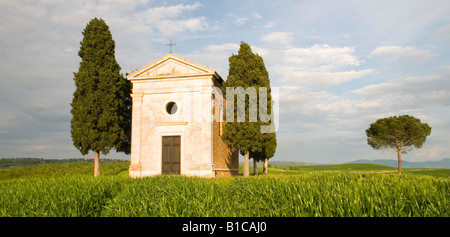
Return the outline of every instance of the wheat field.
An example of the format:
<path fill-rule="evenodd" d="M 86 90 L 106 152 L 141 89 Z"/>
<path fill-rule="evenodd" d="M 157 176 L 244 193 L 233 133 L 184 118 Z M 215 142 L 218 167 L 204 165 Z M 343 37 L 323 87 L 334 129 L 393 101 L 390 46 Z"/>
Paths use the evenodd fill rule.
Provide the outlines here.
<path fill-rule="evenodd" d="M 450 216 L 450 179 L 424 175 L 366 172 L 340 172 L 308 171 L 286 174 L 281 173 L 248 177 L 218 178 L 205 178 L 163 175 L 159 176 L 133 179 L 126 176 L 127 163 L 102 164 L 102 176 L 95 178 L 92 174 L 92 164 L 78 163 L 42 165 L 30 167 L 0 170 L 0 217 L 7 217 L 446 217 Z"/>

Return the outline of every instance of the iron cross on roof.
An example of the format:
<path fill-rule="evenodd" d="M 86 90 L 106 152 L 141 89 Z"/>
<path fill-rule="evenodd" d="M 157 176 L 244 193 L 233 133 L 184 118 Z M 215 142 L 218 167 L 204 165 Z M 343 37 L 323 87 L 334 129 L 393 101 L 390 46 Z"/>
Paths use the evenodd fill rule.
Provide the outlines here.
<path fill-rule="evenodd" d="M 172 46 L 177 44 L 172 43 L 172 40 L 170 40 L 170 43 L 165 45 L 170 46 L 170 53 L 172 53 Z"/>

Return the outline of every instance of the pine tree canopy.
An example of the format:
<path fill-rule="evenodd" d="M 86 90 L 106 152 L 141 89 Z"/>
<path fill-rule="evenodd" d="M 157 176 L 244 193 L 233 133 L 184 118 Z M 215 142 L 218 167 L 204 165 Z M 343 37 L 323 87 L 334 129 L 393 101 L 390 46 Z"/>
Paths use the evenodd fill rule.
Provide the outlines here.
<path fill-rule="evenodd" d="M 91 150 L 108 154 L 111 149 L 115 148 L 118 150 L 127 152 L 129 150 L 126 144 L 129 140 L 130 127 L 129 129 L 131 111 L 130 84 L 120 72 L 121 69 L 115 58 L 115 44 L 108 26 L 103 19 L 93 18 L 86 26 L 83 32 L 83 39 L 80 43 L 81 46 L 78 54 L 81 58 L 81 60 L 78 72 L 74 73 L 74 79 L 76 87 L 71 105 L 72 107 L 71 133 L 74 146 L 85 156 Z"/>
<path fill-rule="evenodd" d="M 395 116 L 377 120 L 374 124 L 373 122 L 366 131 L 368 144 L 375 149 L 390 148 L 395 150 L 400 149 L 401 153 L 405 153 L 412 148 L 421 148 L 425 141 L 427 136 L 431 134 L 431 127 L 425 123 L 421 123 L 420 120 L 409 115 L 403 115 L 401 116 Z"/>

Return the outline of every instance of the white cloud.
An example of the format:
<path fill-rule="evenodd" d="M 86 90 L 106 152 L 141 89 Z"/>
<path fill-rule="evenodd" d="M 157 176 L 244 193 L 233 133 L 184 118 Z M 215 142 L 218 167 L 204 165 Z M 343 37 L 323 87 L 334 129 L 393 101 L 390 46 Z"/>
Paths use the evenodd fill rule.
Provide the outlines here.
<path fill-rule="evenodd" d="M 267 22 L 264 26 L 264 28 L 272 28 L 275 24 L 275 22 L 274 21 L 271 21 Z"/>
<path fill-rule="evenodd" d="M 416 157 L 426 157 L 432 160 L 439 160 L 445 157 L 448 157 L 448 154 L 450 154 L 450 147 L 440 144 L 427 144 L 427 142 L 426 141 L 422 148 L 412 151 Z M 417 161 L 421 161 L 423 160 L 419 160 Z"/>
<path fill-rule="evenodd" d="M 181 20 L 163 20 L 159 21 L 159 24 L 155 26 L 163 35 L 168 36 L 172 36 L 178 33 L 180 33 L 186 31 L 196 32 L 199 31 L 206 29 L 208 26 L 207 22 L 205 17 L 196 17 L 198 18 L 193 18 Z"/>
<path fill-rule="evenodd" d="M 204 48 L 205 53 L 210 54 L 223 53 L 227 53 L 230 55 L 227 57 L 231 56 L 232 52 L 236 53 L 237 52 L 239 48 L 239 44 L 235 43 L 224 43 L 226 44 L 222 44 L 214 45 L 216 44 L 208 45 Z"/>
<path fill-rule="evenodd" d="M 179 5 L 171 6 L 165 6 L 161 7 L 149 8 L 140 12 L 139 13 L 139 18 L 140 18 L 146 21 L 146 23 L 151 24 L 155 24 L 159 23 L 157 21 L 161 19 L 172 19 L 180 16 L 180 14 L 186 11 L 189 11 L 194 10 L 201 6 L 199 3 L 196 3 L 192 5 L 177 4 Z"/>
<path fill-rule="evenodd" d="M 256 48 L 255 51 L 262 55 L 265 61 L 266 66 L 270 67 L 271 76 L 278 78 L 279 81 L 296 85 L 301 85 L 312 84 L 324 88 L 336 85 L 356 79 L 365 77 L 373 73 L 373 69 L 356 69 L 363 62 L 354 55 L 354 49 L 350 47 L 332 47 L 328 45 L 313 45 L 312 47 L 306 48 L 290 48 L 286 49 L 264 48 Z"/>
<path fill-rule="evenodd" d="M 450 24 L 443 26 L 439 28 L 436 30 L 435 31 L 436 34 L 441 35 L 445 37 L 450 37 Z"/>
<path fill-rule="evenodd" d="M 363 69 L 365 70 L 354 71 L 356 70 L 346 71 L 339 71 L 335 72 L 323 71 L 303 71 L 296 72 L 297 76 L 291 79 L 297 80 L 300 82 L 306 82 L 313 83 L 317 84 L 322 87 L 327 87 L 332 86 L 356 79 L 364 77 L 368 75 L 372 74 L 373 70 L 371 69 Z M 291 82 L 293 80 L 288 80 Z"/>
<path fill-rule="evenodd" d="M 327 30 L 334 32 L 333 29 L 344 29 L 351 30 L 359 36 L 359 41 L 364 42 L 380 44 L 380 42 L 390 45 L 394 43 L 403 42 L 411 42 L 411 39 L 428 39 L 432 28 L 444 22 L 448 22 L 448 18 L 450 7 L 447 1 L 433 0 L 426 1 L 414 0 L 380 1 L 360 1 L 348 0 L 334 1 L 326 0 L 324 1 L 302 1 L 298 8 L 293 8 L 303 21 L 299 23 L 300 27 L 322 28 L 321 32 L 327 33 Z M 335 33 L 331 33 L 329 36 L 333 37 Z"/>
<path fill-rule="evenodd" d="M 360 61 L 357 57 L 353 55 L 354 49 L 350 47 L 332 47 L 328 45 L 314 45 L 309 48 L 291 48 L 285 51 L 287 56 L 288 56 L 288 60 L 295 65 L 301 67 L 316 67 L 320 66 L 332 69 L 337 68 L 344 66 L 359 66 Z"/>
<path fill-rule="evenodd" d="M 365 140 L 365 137 L 359 138 L 368 124 L 385 115 L 379 113 L 379 108 L 383 106 L 377 102 L 372 102 L 368 103 L 364 101 L 347 98 L 345 96 L 337 95 L 327 91 L 313 92 L 310 88 L 299 86 L 280 86 L 280 128 L 279 132 L 296 134 L 298 138 L 308 141 L 316 140 L 321 143 L 325 141 L 324 139 L 335 137 L 341 139 L 345 138 L 360 139 Z"/>
<path fill-rule="evenodd" d="M 326 99 L 332 95 L 327 92 L 323 91 L 317 92 L 312 91 L 308 88 L 303 86 L 295 85 L 281 85 L 280 88 L 280 113 L 286 115 L 293 112 L 296 114 L 301 111 L 306 112 L 307 108 L 311 108 L 312 104 L 313 104 L 319 100 Z"/>
<path fill-rule="evenodd" d="M 262 17 L 260 14 L 255 12 L 255 13 L 252 14 L 253 17 L 257 19 L 261 19 Z"/>
<path fill-rule="evenodd" d="M 382 83 L 370 85 L 353 91 L 353 93 L 364 96 L 364 97 L 369 98 L 379 97 L 385 94 L 395 93 L 399 93 L 403 94 L 407 90 L 412 93 L 419 92 L 423 90 L 422 86 L 430 85 L 430 81 L 431 82 L 437 78 L 434 77 L 398 77 L 400 78 L 395 78 Z"/>
<path fill-rule="evenodd" d="M 246 22 L 250 19 L 246 17 L 241 17 L 236 19 L 234 20 L 236 21 L 234 21 L 236 25 L 241 26 L 245 24 L 246 24 Z"/>
<path fill-rule="evenodd" d="M 420 107 L 424 105 L 431 106 L 431 105 L 446 106 L 450 100 L 450 83 L 445 75 L 436 75 L 432 76 L 412 77 L 399 77 L 377 84 L 371 85 L 352 91 L 352 93 L 362 96 L 365 100 L 382 100 L 393 108 L 411 108 Z"/>
<path fill-rule="evenodd" d="M 262 41 L 272 44 L 279 44 L 286 45 L 290 45 L 293 40 L 293 33 L 291 32 L 273 32 L 261 38 Z"/>
<path fill-rule="evenodd" d="M 423 63 L 433 58 L 436 55 L 428 50 L 418 49 L 414 47 L 387 46 L 381 46 L 383 47 L 378 47 L 370 53 L 369 58 L 380 57 L 387 57 L 388 60 L 396 62 L 400 62 L 406 60 L 409 62 L 413 61 L 419 63 Z"/>
<path fill-rule="evenodd" d="M 150 30 L 155 28 L 165 36 L 172 36 L 178 33 L 186 31 L 196 32 L 197 31 L 206 29 L 208 26 L 205 16 L 193 17 L 185 19 L 178 19 L 189 12 L 198 8 L 202 6 L 200 5 L 202 4 L 196 3 L 192 5 L 187 5 L 179 4 L 174 6 L 162 7 L 149 8 L 138 12 L 133 14 L 133 24 L 137 24 L 143 28 L 135 27 L 135 29 L 142 32 L 146 28 Z"/>

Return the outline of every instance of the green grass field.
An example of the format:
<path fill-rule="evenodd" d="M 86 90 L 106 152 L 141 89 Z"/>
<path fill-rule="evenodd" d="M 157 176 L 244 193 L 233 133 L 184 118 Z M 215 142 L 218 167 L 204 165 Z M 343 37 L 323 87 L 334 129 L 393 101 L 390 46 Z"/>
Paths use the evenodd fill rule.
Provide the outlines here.
<path fill-rule="evenodd" d="M 340 217 L 450 217 L 450 169 L 406 169 L 402 175 L 397 174 L 395 168 L 377 165 L 359 164 L 323 166 L 269 167 L 269 175 L 261 175 L 248 177 L 218 178 L 207 178 L 176 176 L 160 176 L 132 179 L 127 176 L 128 163 L 101 163 L 101 177 L 93 178 L 93 163 L 76 162 L 72 163 L 44 164 L 32 166 L 0 169 L 0 216 L 55 217 L 134 217 L 138 216 L 165 217 L 209 217 Z"/>

